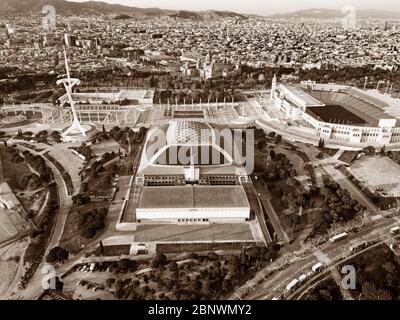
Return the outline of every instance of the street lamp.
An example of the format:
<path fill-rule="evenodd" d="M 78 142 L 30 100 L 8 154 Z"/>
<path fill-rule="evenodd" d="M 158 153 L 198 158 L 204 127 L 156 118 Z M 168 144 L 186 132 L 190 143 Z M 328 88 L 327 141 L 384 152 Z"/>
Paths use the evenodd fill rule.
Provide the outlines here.
<path fill-rule="evenodd" d="M 363 89 L 365 92 L 367 84 L 368 80 L 368 76 L 366 76 L 365 79 L 364 87 Z"/>

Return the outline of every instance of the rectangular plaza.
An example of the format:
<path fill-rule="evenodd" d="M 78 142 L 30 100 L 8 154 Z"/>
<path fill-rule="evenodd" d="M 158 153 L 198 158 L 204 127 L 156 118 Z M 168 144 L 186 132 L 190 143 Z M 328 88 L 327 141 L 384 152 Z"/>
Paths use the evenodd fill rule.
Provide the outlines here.
<path fill-rule="evenodd" d="M 377 191 L 381 191 L 383 195 L 400 196 L 400 165 L 396 163 L 387 157 L 366 157 L 359 160 L 355 161 L 351 167 L 351 171 L 353 175 L 373 192 Z"/>

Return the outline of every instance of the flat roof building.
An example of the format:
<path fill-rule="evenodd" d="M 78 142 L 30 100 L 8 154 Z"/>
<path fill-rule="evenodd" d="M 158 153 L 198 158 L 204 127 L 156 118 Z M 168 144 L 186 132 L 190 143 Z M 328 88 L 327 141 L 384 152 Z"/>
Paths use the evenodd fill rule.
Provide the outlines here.
<path fill-rule="evenodd" d="M 128 104 L 136 104 L 153 105 L 154 91 L 150 90 L 127 90 L 123 89 L 115 92 L 77 92 L 72 93 L 72 97 L 75 102 L 81 102 L 85 103 L 88 102 L 91 104 L 96 104 L 104 102 L 111 103 L 116 103 L 124 101 L 128 101 Z M 60 103 L 63 104 L 67 101 L 66 95 L 59 98 Z"/>
<path fill-rule="evenodd" d="M 226 132 L 221 136 L 217 128 L 206 123 L 191 121 L 174 121 L 167 125 L 155 128 L 148 132 L 136 178 L 136 196 L 135 214 L 138 222 L 191 223 L 222 222 L 244 222 L 250 218 L 250 205 L 241 182 L 248 179 L 246 171 L 240 161 L 231 135 L 231 142 Z"/>

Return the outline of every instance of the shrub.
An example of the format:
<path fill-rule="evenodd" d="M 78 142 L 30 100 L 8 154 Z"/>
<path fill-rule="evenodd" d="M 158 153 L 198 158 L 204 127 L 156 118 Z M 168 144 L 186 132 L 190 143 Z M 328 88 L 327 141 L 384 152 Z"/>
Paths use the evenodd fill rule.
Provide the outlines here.
<path fill-rule="evenodd" d="M 79 226 L 81 233 L 82 236 L 88 239 L 93 238 L 96 234 L 100 230 L 104 229 L 105 225 L 104 221 L 106 216 L 106 212 L 105 214 L 104 211 L 100 212 L 99 213 L 97 209 L 96 210 L 83 213 L 79 213 Z"/>
<path fill-rule="evenodd" d="M 165 255 L 166 254 L 161 253 L 157 253 L 153 259 L 151 263 L 152 268 L 156 268 L 161 265 L 165 264 L 165 263 L 167 259 Z"/>
<path fill-rule="evenodd" d="M 51 263 L 60 262 L 65 260 L 68 259 L 69 255 L 69 252 L 65 249 L 61 247 L 53 247 L 49 252 L 46 258 L 46 262 Z"/>

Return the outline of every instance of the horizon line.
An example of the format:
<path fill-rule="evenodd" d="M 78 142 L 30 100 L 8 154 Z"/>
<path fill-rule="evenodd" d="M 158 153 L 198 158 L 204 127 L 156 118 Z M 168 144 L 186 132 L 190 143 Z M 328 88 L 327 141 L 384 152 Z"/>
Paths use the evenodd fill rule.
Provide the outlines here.
<path fill-rule="evenodd" d="M 239 10 L 225 9 L 213 9 L 211 8 L 199 10 L 200 9 L 171 9 L 159 6 L 148 6 L 124 4 L 119 3 L 114 0 L 109 2 L 105 0 L 84 0 L 80 1 L 74 0 L 65 0 L 66 2 L 79 3 L 92 3 L 90 2 L 98 3 L 102 3 L 110 5 L 116 5 L 133 8 L 146 9 L 157 9 L 165 11 L 172 11 L 176 12 L 183 11 L 189 11 L 199 13 L 211 11 L 220 12 L 226 12 L 245 15 L 254 16 L 267 17 L 279 15 L 291 14 L 303 11 L 316 10 L 324 10 L 341 11 L 344 6 L 339 6 L 338 8 L 320 7 L 311 7 L 302 9 L 298 9 L 288 10 L 276 13 L 270 14 L 247 12 Z M 396 14 L 400 14 L 400 8 L 395 10 L 385 9 L 369 8 L 357 9 L 357 6 L 352 6 L 358 11 L 372 11 L 389 13 Z"/>

